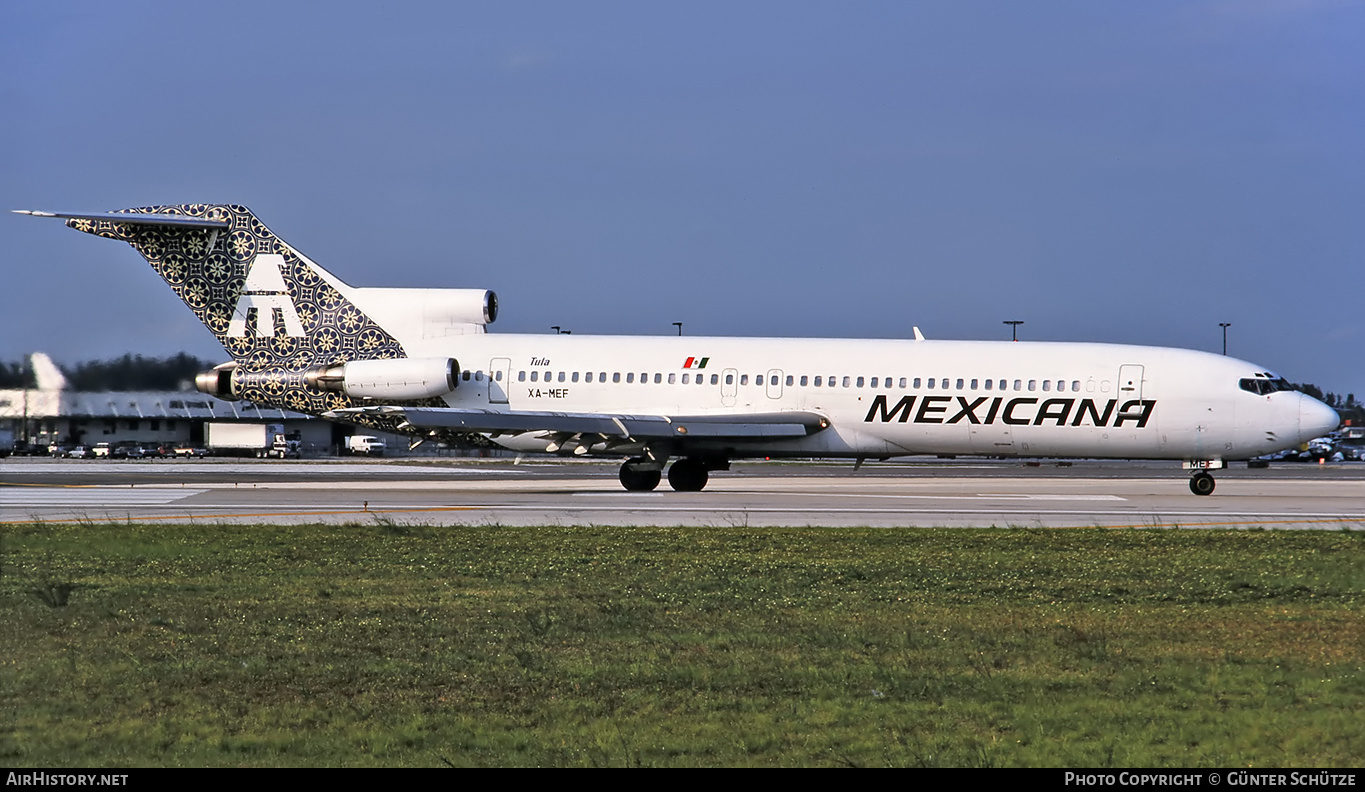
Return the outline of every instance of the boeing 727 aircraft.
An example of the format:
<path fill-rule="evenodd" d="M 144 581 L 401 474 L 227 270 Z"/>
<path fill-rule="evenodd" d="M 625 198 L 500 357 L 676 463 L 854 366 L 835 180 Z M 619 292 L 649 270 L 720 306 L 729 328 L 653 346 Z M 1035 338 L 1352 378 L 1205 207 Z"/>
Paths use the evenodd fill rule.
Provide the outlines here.
<path fill-rule="evenodd" d="M 1338 415 L 1261 365 L 1192 350 L 1108 344 L 946 341 L 878 340 L 488 334 L 499 308 L 494 292 L 475 289 L 395 289 L 350 287 L 275 236 L 244 206 L 194 204 L 131 209 L 101 214 L 22 212 L 65 219 L 70 228 L 130 243 L 221 342 L 233 359 L 197 377 L 197 388 L 210 394 L 408 434 L 417 442 L 482 435 L 509 449 L 560 454 L 625 457 L 619 479 L 627 491 L 653 490 L 668 463 L 668 483 L 677 491 L 703 490 L 710 473 L 745 457 L 837 457 L 863 460 L 920 454 L 1180 460 L 1192 472 L 1191 491 L 1208 496 L 1216 486 L 1208 470 L 1301 444 L 1336 428 Z"/>

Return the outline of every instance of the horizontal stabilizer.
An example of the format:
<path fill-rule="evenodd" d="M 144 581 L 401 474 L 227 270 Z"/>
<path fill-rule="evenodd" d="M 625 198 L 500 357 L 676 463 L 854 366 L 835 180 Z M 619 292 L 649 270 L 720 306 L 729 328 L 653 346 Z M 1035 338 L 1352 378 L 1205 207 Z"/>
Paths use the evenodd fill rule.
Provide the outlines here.
<path fill-rule="evenodd" d="M 125 224 L 156 226 L 198 227 L 208 229 L 227 229 L 231 223 L 227 218 L 215 219 L 168 214 L 140 213 L 57 213 L 32 210 L 12 210 L 16 213 L 38 217 L 96 221 L 107 221 Z"/>
<path fill-rule="evenodd" d="M 828 420 L 815 413 L 795 412 L 731 415 L 679 416 L 620 415 L 594 413 L 569 413 L 529 411 L 501 412 L 471 409 L 377 406 L 336 410 L 326 413 L 324 417 L 343 420 L 366 415 L 391 417 L 400 415 L 413 427 L 424 429 L 457 429 L 474 432 L 513 433 L 540 431 L 598 434 L 639 440 L 664 438 L 685 439 L 733 439 L 802 437 L 828 427 Z"/>

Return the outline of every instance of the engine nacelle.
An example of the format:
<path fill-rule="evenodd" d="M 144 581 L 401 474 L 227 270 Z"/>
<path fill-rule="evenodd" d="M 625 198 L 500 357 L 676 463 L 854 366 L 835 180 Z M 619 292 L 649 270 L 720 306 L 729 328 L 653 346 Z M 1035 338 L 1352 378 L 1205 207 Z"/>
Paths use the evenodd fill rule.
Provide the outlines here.
<path fill-rule="evenodd" d="M 195 387 L 199 391 L 223 400 L 234 401 L 238 398 L 233 391 L 232 378 L 238 366 L 237 362 L 229 362 L 217 366 L 213 369 L 197 374 L 195 378 Z"/>
<path fill-rule="evenodd" d="M 322 390 L 343 392 L 350 397 L 392 401 L 410 401 L 440 396 L 451 392 L 457 387 L 460 371 L 458 362 L 451 358 L 401 358 L 395 359 L 353 361 L 339 365 L 320 365 L 309 368 L 304 375 L 305 384 Z"/>
<path fill-rule="evenodd" d="M 497 319 L 498 301 L 495 292 L 479 289 L 356 288 L 349 292 L 349 297 L 360 310 L 398 339 L 439 338 L 485 332 L 486 326 Z"/>

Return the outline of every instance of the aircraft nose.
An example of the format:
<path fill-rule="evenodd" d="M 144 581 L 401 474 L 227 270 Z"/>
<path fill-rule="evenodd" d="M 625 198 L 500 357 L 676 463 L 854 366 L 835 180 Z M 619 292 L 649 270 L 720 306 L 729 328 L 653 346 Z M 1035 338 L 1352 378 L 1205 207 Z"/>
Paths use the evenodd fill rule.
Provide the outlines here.
<path fill-rule="evenodd" d="M 1336 429 L 1340 422 L 1339 416 L 1335 410 L 1322 402 L 1301 393 L 1299 412 L 1300 436 L 1304 442 L 1324 435 Z"/>

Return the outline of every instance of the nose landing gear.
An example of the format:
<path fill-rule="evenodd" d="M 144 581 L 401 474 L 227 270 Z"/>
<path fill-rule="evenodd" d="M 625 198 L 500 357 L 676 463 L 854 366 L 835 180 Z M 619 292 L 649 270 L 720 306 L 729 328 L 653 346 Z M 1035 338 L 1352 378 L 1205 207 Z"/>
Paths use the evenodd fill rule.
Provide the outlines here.
<path fill-rule="evenodd" d="M 1195 495 L 1204 496 L 1211 495 L 1215 488 L 1216 483 L 1212 475 L 1203 471 L 1195 473 L 1191 478 L 1189 486 L 1191 490 Z"/>

